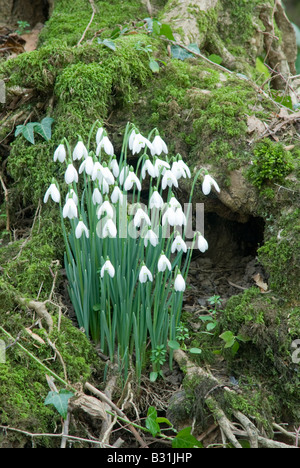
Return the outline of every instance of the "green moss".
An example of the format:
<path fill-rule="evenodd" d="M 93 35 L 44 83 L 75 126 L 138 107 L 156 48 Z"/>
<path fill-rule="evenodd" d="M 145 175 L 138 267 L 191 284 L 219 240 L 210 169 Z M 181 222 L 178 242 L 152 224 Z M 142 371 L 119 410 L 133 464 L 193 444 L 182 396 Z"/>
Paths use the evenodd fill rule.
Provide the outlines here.
<path fill-rule="evenodd" d="M 273 143 L 270 139 L 266 139 L 254 145 L 253 152 L 254 156 L 252 162 L 252 164 L 247 173 L 249 180 L 256 186 L 260 188 L 265 184 L 269 182 L 275 182 L 279 183 L 283 181 L 286 176 L 294 169 L 293 161 L 291 153 L 285 150 L 283 144 L 279 143 Z"/>

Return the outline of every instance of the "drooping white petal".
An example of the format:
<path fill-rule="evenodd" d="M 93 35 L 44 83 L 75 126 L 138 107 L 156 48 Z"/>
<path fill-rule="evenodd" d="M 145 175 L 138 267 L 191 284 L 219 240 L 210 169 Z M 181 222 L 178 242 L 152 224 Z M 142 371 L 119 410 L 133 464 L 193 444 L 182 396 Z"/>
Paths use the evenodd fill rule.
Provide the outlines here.
<path fill-rule="evenodd" d="M 113 158 L 110 163 L 109 166 L 112 171 L 113 175 L 117 178 L 118 177 L 120 172 L 118 163 L 116 159 L 117 158 Z"/>
<path fill-rule="evenodd" d="M 159 175 L 160 173 L 164 174 L 167 169 L 170 169 L 170 164 L 166 161 L 162 160 L 158 158 L 156 158 L 154 165 L 155 169 Z"/>
<path fill-rule="evenodd" d="M 98 146 L 101 140 L 103 135 L 104 129 L 103 127 L 99 127 L 96 134 L 96 142 L 97 146 Z"/>
<path fill-rule="evenodd" d="M 57 160 L 62 163 L 65 161 L 66 157 L 66 152 L 65 148 L 63 144 L 60 144 L 56 149 L 54 153 L 53 161 L 54 159 L 55 163 Z"/>
<path fill-rule="evenodd" d="M 152 148 L 151 152 L 152 156 L 156 155 L 160 155 L 163 151 L 166 155 L 168 152 L 167 146 L 165 143 L 162 138 L 158 135 L 156 135 L 152 143 Z"/>
<path fill-rule="evenodd" d="M 122 205 L 124 197 L 122 192 L 118 186 L 115 186 L 112 193 L 111 194 L 111 199 L 112 203 L 115 203 L 120 202 Z"/>
<path fill-rule="evenodd" d="M 171 252 L 173 253 L 176 251 L 181 252 L 179 251 L 183 251 L 185 254 L 187 251 L 187 246 L 186 244 L 180 235 L 177 235 L 174 240 L 171 247 Z"/>
<path fill-rule="evenodd" d="M 203 254 L 208 248 L 208 243 L 204 237 L 200 234 L 198 236 L 198 248 Z"/>
<path fill-rule="evenodd" d="M 191 178 L 191 173 L 189 168 L 186 163 L 182 160 L 182 158 L 178 159 L 177 163 L 181 169 L 185 172 L 188 178 Z"/>
<path fill-rule="evenodd" d="M 204 177 L 202 184 L 202 190 L 204 195 L 208 195 L 210 193 L 212 185 L 213 187 L 214 185 L 215 190 L 220 193 L 220 189 L 216 181 L 208 174 L 207 173 Z"/>
<path fill-rule="evenodd" d="M 74 164 L 69 164 L 65 173 L 65 181 L 67 184 L 71 184 L 74 182 L 78 183 L 78 174 L 76 168 L 72 165 Z"/>
<path fill-rule="evenodd" d="M 153 230 L 149 229 L 148 230 L 145 235 L 144 240 L 144 246 L 147 247 L 148 245 L 148 241 L 154 247 L 156 247 L 158 244 L 159 240 L 157 235 Z"/>
<path fill-rule="evenodd" d="M 102 279 L 107 271 L 110 277 L 114 277 L 115 273 L 115 269 L 110 260 L 106 260 L 106 261 L 102 267 L 100 273 Z"/>
<path fill-rule="evenodd" d="M 140 181 L 133 171 L 130 171 L 124 183 L 124 189 L 127 191 L 131 190 L 133 186 L 133 184 L 135 184 L 138 190 L 141 191 L 141 185 Z"/>
<path fill-rule="evenodd" d="M 83 222 L 83 221 L 80 220 L 77 225 L 75 232 L 75 235 L 79 240 L 80 236 L 81 238 L 83 231 L 88 239 L 89 237 L 89 233 L 88 229 Z"/>
<path fill-rule="evenodd" d="M 183 277 L 180 273 L 178 273 L 175 280 L 174 285 L 174 287 L 175 291 L 180 292 L 184 292 L 186 287 L 184 278 Z"/>
<path fill-rule="evenodd" d="M 169 187 L 176 186 L 174 187 L 178 188 L 178 182 L 175 176 L 172 172 L 171 170 L 166 170 L 165 174 L 163 175 L 162 182 L 162 189 L 164 190 L 167 186 Z"/>
<path fill-rule="evenodd" d="M 87 156 L 87 157 L 88 158 L 84 159 L 79 168 L 79 174 L 81 174 L 85 169 L 86 174 L 90 175 L 91 176 L 93 172 L 94 164 L 93 158 L 91 156 Z"/>
<path fill-rule="evenodd" d="M 134 226 L 136 227 L 140 227 L 141 225 L 142 220 L 144 220 L 150 227 L 151 223 L 149 216 L 146 214 L 142 208 L 139 208 L 134 216 Z"/>
<path fill-rule="evenodd" d="M 172 268 L 171 263 L 167 257 L 165 256 L 167 255 L 162 254 L 159 259 L 158 262 L 158 271 L 160 272 L 164 272 L 167 267 L 170 272 Z"/>
<path fill-rule="evenodd" d="M 140 283 L 144 283 L 148 280 L 153 281 L 153 277 L 152 274 L 148 268 L 144 265 L 141 268 L 139 275 L 139 279 Z"/>
<path fill-rule="evenodd" d="M 155 208 L 160 209 L 164 206 L 164 202 L 161 196 L 157 190 L 155 190 L 152 194 L 150 198 L 149 203 L 150 209 L 151 209 Z"/>
<path fill-rule="evenodd" d="M 47 190 L 44 197 L 44 203 L 47 203 L 50 195 L 51 197 L 54 202 L 59 203 L 60 201 L 60 194 L 58 189 L 54 183 L 52 183 Z"/>
<path fill-rule="evenodd" d="M 78 217 L 77 207 L 73 198 L 68 198 L 65 205 L 63 209 L 63 216 L 64 218 L 68 217 L 69 219 L 73 219 Z"/>
<path fill-rule="evenodd" d="M 97 187 L 95 188 L 94 188 L 92 196 L 92 201 L 94 205 L 99 204 L 99 205 L 102 204 L 103 200 L 103 199 L 102 195 L 100 191 Z"/>
<path fill-rule="evenodd" d="M 145 162 L 143 165 L 141 173 L 142 175 L 142 179 L 145 179 L 146 175 L 146 171 L 152 178 L 154 178 L 158 176 L 158 172 L 155 168 L 151 161 L 148 159 L 147 158 Z"/>
<path fill-rule="evenodd" d="M 87 158 L 88 156 L 88 152 L 83 142 L 82 141 L 78 141 L 73 151 L 73 160 L 80 160 L 83 158 Z"/>
<path fill-rule="evenodd" d="M 102 234 L 103 238 L 108 237 L 115 238 L 117 235 L 117 229 L 112 219 L 108 219 L 105 224 L 103 228 Z"/>
<path fill-rule="evenodd" d="M 71 188 L 67 194 L 66 197 L 66 201 L 65 199 L 66 203 L 68 199 L 71 198 L 74 200 L 76 206 L 78 206 L 78 198 L 74 190 L 74 189 Z"/>
<path fill-rule="evenodd" d="M 110 204 L 108 200 L 106 200 L 98 207 L 97 211 L 97 215 L 98 219 L 105 213 L 109 218 L 113 218 L 114 216 L 114 209 L 112 205 Z"/>
<path fill-rule="evenodd" d="M 162 222 L 162 226 L 163 226 L 167 223 L 171 226 L 175 226 L 176 224 L 176 215 L 175 211 L 172 207 L 168 207 L 164 214 L 163 213 Z"/>

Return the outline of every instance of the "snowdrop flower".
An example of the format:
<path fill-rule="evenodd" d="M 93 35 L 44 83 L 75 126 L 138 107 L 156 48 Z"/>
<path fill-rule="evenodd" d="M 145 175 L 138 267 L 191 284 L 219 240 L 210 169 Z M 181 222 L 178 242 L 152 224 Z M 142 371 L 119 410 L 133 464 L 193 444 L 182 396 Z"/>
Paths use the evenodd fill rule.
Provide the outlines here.
<path fill-rule="evenodd" d="M 168 152 L 167 146 L 165 143 L 159 135 L 156 135 L 152 143 L 152 148 L 151 152 L 152 156 L 156 155 L 160 155 L 163 151 L 166 155 Z"/>
<path fill-rule="evenodd" d="M 115 274 L 115 270 L 113 265 L 112 264 L 108 258 L 102 267 L 100 273 L 102 279 L 107 271 L 108 275 L 113 278 Z"/>
<path fill-rule="evenodd" d="M 163 226 L 168 222 L 169 225 L 171 226 L 175 226 L 176 222 L 176 216 L 175 211 L 172 207 L 168 207 L 164 214 L 163 213 L 162 222 L 162 226 Z"/>
<path fill-rule="evenodd" d="M 186 178 L 186 174 L 182 167 L 179 165 L 178 161 L 174 161 L 172 165 L 171 172 L 172 170 L 172 172 L 178 181 L 181 177 L 182 177 Z"/>
<path fill-rule="evenodd" d="M 66 157 L 66 152 L 65 148 L 63 144 L 60 144 L 56 149 L 54 153 L 53 161 L 54 159 L 55 163 L 57 160 L 62 163 L 65 161 Z"/>
<path fill-rule="evenodd" d="M 112 203 L 115 203 L 120 202 L 122 205 L 124 197 L 124 196 L 122 192 L 118 186 L 116 184 L 115 186 L 112 193 L 111 194 L 111 199 Z"/>
<path fill-rule="evenodd" d="M 147 247 L 148 245 L 148 241 L 154 247 L 156 247 L 158 244 L 158 237 L 156 233 L 153 230 L 149 229 L 145 235 L 144 240 L 144 246 Z"/>
<path fill-rule="evenodd" d="M 79 174 L 81 174 L 85 169 L 86 174 L 90 175 L 91 176 L 93 172 L 94 166 L 94 162 L 92 157 L 91 156 L 87 156 L 83 161 L 80 166 L 79 169 Z"/>
<path fill-rule="evenodd" d="M 177 200 L 173 194 L 172 195 L 168 203 L 169 205 L 170 206 L 171 206 L 173 210 L 176 210 L 177 208 L 181 209 L 181 205 L 179 201 Z"/>
<path fill-rule="evenodd" d="M 136 184 L 138 190 L 141 191 L 141 185 L 140 181 L 133 171 L 130 171 L 124 183 L 124 189 L 127 191 L 131 190 L 133 186 L 133 184 Z"/>
<path fill-rule="evenodd" d="M 145 179 L 146 176 L 146 172 L 153 178 L 158 176 L 158 171 L 157 171 L 152 163 L 149 158 L 147 158 L 143 166 L 141 171 L 142 177 L 142 179 Z"/>
<path fill-rule="evenodd" d="M 171 252 L 173 253 L 176 251 L 181 252 L 179 251 L 183 251 L 185 253 L 187 252 L 187 248 L 186 244 L 180 235 L 178 234 L 175 238 L 172 244 L 171 248 Z"/>
<path fill-rule="evenodd" d="M 91 176 L 93 181 L 97 179 L 99 179 L 99 180 L 103 178 L 103 167 L 98 160 L 94 164 Z"/>
<path fill-rule="evenodd" d="M 115 238 L 117 235 L 117 229 L 112 219 L 108 219 L 103 228 L 102 234 L 103 238 L 108 237 Z"/>
<path fill-rule="evenodd" d="M 166 161 L 162 160 L 158 158 L 156 158 L 154 165 L 154 167 L 158 174 L 160 173 L 164 174 L 167 169 L 170 169 L 170 164 Z"/>
<path fill-rule="evenodd" d="M 181 156 L 179 154 L 178 162 L 177 160 L 177 164 L 181 169 L 182 170 L 183 170 L 188 178 L 191 178 L 191 173 L 189 168 L 184 161 L 183 161 Z"/>
<path fill-rule="evenodd" d="M 44 203 L 47 203 L 49 196 L 51 196 L 52 200 L 57 203 L 61 202 L 60 201 L 60 194 L 58 189 L 55 183 L 53 182 L 49 187 L 46 192 L 44 198 Z"/>
<path fill-rule="evenodd" d="M 102 204 L 103 200 L 102 194 L 98 188 L 94 188 L 92 196 L 92 201 L 94 205 L 99 204 L 99 205 Z"/>
<path fill-rule="evenodd" d="M 103 179 L 99 180 L 99 187 L 101 190 L 103 194 L 108 194 L 109 192 L 109 185 L 106 179 L 105 178 L 101 178 Z"/>
<path fill-rule="evenodd" d="M 135 138 L 137 134 L 135 130 L 136 129 L 133 129 L 129 137 L 128 144 L 130 150 L 132 150 L 133 146 L 133 143 Z"/>
<path fill-rule="evenodd" d="M 76 206 L 78 206 L 78 198 L 74 190 L 71 188 L 66 196 L 66 203 L 68 199 L 71 198 L 74 200 Z"/>
<path fill-rule="evenodd" d="M 68 184 L 70 184 L 74 182 L 78 183 L 78 174 L 76 168 L 72 165 L 74 164 L 70 163 L 67 168 L 66 172 L 65 173 L 65 182 Z"/>
<path fill-rule="evenodd" d="M 146 266 L 147 265 L 143 265 L 141 268 L 139 275 L 139 279 L 140 283 L 144 283 L 148 280 L 153 281 L 153 277 L 151 272 L 150 271 Z"/>
<path fill-rule="evenodd" d="M 65 205 L 63 209 L 63 216 L 64 218 L 68 217 L 70 219 L 76 218 L 78 217 L 77 208 L 75 201 L 74 202 L 73 198 L 68 198 Z"/>
<path fill-rule="evenodd" d="M 206 174 L 202 183 L 202 190 L 204 195 L 208 195 L 210 193 L 212 185 L 218 193 L 219 191 L 220 193 L 220 189 L 216 181 L 208 174 Z"/>
<path fill-rule="evenodd" d="M 177 189 L 178 187 L 178 182 L 174 174 L 173 174 L 171 170 L 166 170 L 166 171 L 163 176 L 162 181 L 162 189 L 164 190 L 167 186 L 171 187 L 174 185 Z"/>
<path fill-rule="evenodd" d="M 102 215 L 102 214 L 106 213 L 106 214 L 109 218 L 113 218 L 114 216 L 114 209 L 112 205 L 110 204 L 108 200 L 106 200 L 98 207 L 97 212 L 97 216 L 99 220 Z"/>
<path fill-rule="evenodd" d="M 174 283 L 174 287 L 175 291 L 180 292 L 184 292 L 186 287 L 184 278 L 183 277 L 179 272 L 176 276 L 175 282 Z"/>
<path fill-rule="evenodd" d="M 180 208 L 175 209 L 175 225 L 179 226 L 186 225 L 187 222 L 186 217 L 180 206 Z"/>
<path fill-rule="evenodd" d="M 112 171 L 113 174 L 116 179 L 119 175 L 119 166 L 117 161 L 116 158 L 113 158 L 110 162 L 109 166 Z"/>
<path fill-rule="evenodd" d="M 151 152 L 152 148 L 152 145 L 150 141 L 139 133 L 138 134 L 134 133 L 136 134 L 133 137 L 133 141 L 131 142 L 131 146 L 132 154 L 139 153 L 146 145 L 150 150 Z"/>
<path fill-rule="evenodd" d="M 208 243 L 204 237 L 199 233 L 198 234 L 198 248 L 203 254 L 208 248 Z"/>
<path fill-rule="evenodd" d="M 84 223 L 80 220 L 77 225 L 75 232 L 75 235 L 77 239 L 81 238 L 83 231 L 88 239 L 89 236 L 89 232 L 88 229 Z"/>
<path fill-rule="evenodd" d="M 99 127 L 98 131 L 97 129 L 96 138 L 96 142 L 97 146 L 98 146 L 102 138 L 104 131 L 105 131 L 103 127 Z"/>
<path fill-rule="evenodd" d="M 168 258 L 162 253 L 158 261 L 158 271 L 160 272 L 164 272 L 167 267 L 170 272 L 172 268 L 171 265 L 171 264 Z"/>
<path fill-rule="evenodd" d="M 83 142 L 82 141 L 78 141 L 73 151 L 73 160 L 80 160 L 83 158 L 81 157 L 87 158 L 88 156 L 88 152 Z"/>
<path fill-rule="evenodd" d="M 96 151 L 96 155 L 98 156 L 102 148 L 104 148 L 105 153 L 110 156 L 113 156 L 114 154 L 114 149 L 112 144 L 107 136 L 104 136 L 100 141 L 98 144 Z"/>
<path fill-rule="evenodd" d="M 104 178 L 107 182 L 109 185 L 113 185 L 115 181 L 114 177 L 112 173 L 108 167 L 107 166 L 103 166 L 102 174 Z"/>
<path fill-rule="evenodd" d="M 142 208 L 139 208 L 136 213 L 134 217 L 134 226 L 136 227 L 140 227 L 141 225 L 142 220 L 144 220 L 147 224 L 149 227 L 151 224 L 151 222 L 149 216 L 146 214 Z"/>
<path fill-rule="evenodd" d="M 155 208 L 160 209 L 164 206 L 164 202 L 161 196 L 157 190 L 154 190 L 150 198 L 149 203 L 150 209 L 151 209 Z"/>

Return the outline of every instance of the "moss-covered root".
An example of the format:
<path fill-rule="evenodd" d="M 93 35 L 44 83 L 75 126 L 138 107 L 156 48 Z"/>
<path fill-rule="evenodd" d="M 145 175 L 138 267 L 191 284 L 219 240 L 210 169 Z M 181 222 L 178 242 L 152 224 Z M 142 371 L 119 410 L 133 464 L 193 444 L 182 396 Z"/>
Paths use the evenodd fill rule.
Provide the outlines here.
<path fill-rule="evenodd" d="M 199 385 L 206 387 L 206 392 L 203 396 L 203 403 L 208 409 L 220 429 L 222 435 L 222 439 L 225 446 L 228 444 L 236 448 L 243 448 L 243 441 L 247 440 L 251 448 L 257 448 L 261 447 L 272 448 L 296 448 L 294 447 L 262 436 L 252 421 L 246 415 L 239 411 L 230 407 L 230 401 L 234 399 L 235 392 L 229 388 L 211 374 L 190 360 L 182 349 L 174 351 L 174 358 L 185 374 L 184 385 L 186 388 L 191 385 L 194 389 Z M 217 389 L 222 391 L 221 396 L 219 391 L 217 398 L 212 395 Z M 235 423 L 237 420 L 239 424 L 239 429 Z M 235 418 L 232 422 L 230 417 Z"/>

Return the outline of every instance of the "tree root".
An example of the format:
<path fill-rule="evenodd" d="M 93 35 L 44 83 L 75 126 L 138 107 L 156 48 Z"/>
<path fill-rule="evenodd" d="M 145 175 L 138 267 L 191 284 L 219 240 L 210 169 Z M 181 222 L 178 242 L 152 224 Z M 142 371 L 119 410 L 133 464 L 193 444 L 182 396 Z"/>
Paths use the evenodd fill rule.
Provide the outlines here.
<path fill-rule="evenodd" d="M 236 421 L 231 421 L 225 413 L 216 398 L 212 396 L 213 392 L 217 389 L 222 389 L 223 392 L 234 392 L 226 386 L 210 373 L 189 360 L 185 352 L 180 349 L 174 351 L 174 359 L 185 373 L 185 378 L 187 381 L 191 380 L 195 381 L 195 377 L 199 377 L 199 381 L 204 382 L 209 389 L 204 397 L 204 402 L 211 413 L 220 429 L 224 445 L 229 444 L 236 448 L 242 448 L 239 438 L 248 440 L 251 448 L 296 448 L 296 446 L 290 445 L 270 439 L 261 435 L 258 429 L 252 421 L 245 415 L 239 411 L 230 409 Z"/>

